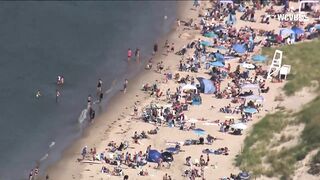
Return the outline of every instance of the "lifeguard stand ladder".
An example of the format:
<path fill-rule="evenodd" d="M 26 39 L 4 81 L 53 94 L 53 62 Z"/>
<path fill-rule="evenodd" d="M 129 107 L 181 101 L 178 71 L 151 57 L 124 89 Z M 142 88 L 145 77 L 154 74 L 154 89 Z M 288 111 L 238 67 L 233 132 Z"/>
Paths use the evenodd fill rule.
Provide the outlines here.
<path fill-rule="evenodd" d="M 267 79 L 271 79 L 272 75 L 276 75 L 279 71 L 281 67 L 282 60 L 282 56 L 283 52 L 279 50 L 276 50 L 274 54 L 274 56 L 271 64 L 269 69 Z"/>

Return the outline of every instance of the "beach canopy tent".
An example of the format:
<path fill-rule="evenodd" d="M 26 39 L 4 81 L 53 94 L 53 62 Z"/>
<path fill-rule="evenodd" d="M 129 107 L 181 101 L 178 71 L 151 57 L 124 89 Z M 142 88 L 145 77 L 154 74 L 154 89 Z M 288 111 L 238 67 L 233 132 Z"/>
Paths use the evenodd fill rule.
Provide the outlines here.
<path fill-rule="evenodd" d="M 253 114 L 258 112 L 259 111 L 255 108 L 248 107 L 244 109 L 243 112 L 246 113 Z"/>
<path fill-rule="evenodd" d="M 282 36 L 284 38 L 290 36 L 292 35 L 290 34 L 295 34 L 295 33 L 292 29 L 284 28 L 282 29 L 280 29 L 280 36 Z"/>
<path fill-rule="evenodd" d="M 224 56 L 220 53 L 215 53 L 216 60 L 218 61 L 222 61 L 223 63 L 224 59 Z"/>
<path fill-rule="evenodd" d="M 260 55 L 254 55 L 253 57 L 252 55 L 252 60 L 256 62 L 262 62 L 266 61 L 267 57 L 266 59 L 266 56 Z"/>
<path fill-rule="evenodd" d="M 161 158 L 161 153 L 159 151 L 155 150 L 149 150 L 147 158 L 148 163 L 149 162 L 159 162 L 159 161 Z"/>
<path fill-rule="evenodd" d="M 252 65 L 254 64 L 244 62 L 244 63 L 241 64 L 242 67 L 246 69 L 253 70 L 251 69 L 255 69 L 255 65 Z"/>
<path fill-rule="evenodd" d="M 290 29 L 294 32 L 295 35 L 300 35 L 304 33 L 304 30 L 298 27 L 295 26 Z"/>
<path fill-rule="evenodd" d="M 182 89 L 184 91 L 193 90 L 197 90 L 197 87 L 195 85 L 187 84 L 183 86 Z"/>
<path fill-rule="evenodd" d="M 246 49 L 244 45 L 242 44 L 234 44 L 232 47 L 235 52 L 241 54 L 246 52 Z"/>
<path fill-rule="evenodd" d="M 228 4 L 228 3 L 233 4 L 233 0 L 219 0 L 219 3 Z"/>
<path fill-rule="evenodd" d="M 199 81 L 200 85 L 200 92 L 203 93 L 208 94 L 212 94 L 216 92 L 216 88 L 211 80 L 206 79 L 201 77 L 198 77 L 197 80 Z"/>
<path fill-rule="evenodd" d="M 303 6 L 307 3 L 309 4 L 310 3 L 316 4 L 320 2 L 320 0 L 300 0 L 299 3 L 299 11 L 297 12 L 301 13 L 301 10 Z"/>
<path fill-rule="evenodd" d="M 255 95 L 251 95 L 242 97 L 244 99 L 248 101 L 252 100 L 253 101 L 264 101 L 264 100 L 263 96 Z"/>
<path fill-rule="evenodd" d="M 230 127 L 234 129 L 236 129 L 243 130 L 247 128 L 247 127 L 248 126 L 243 123 L 234 123 L 236 124 L 232 124 Z"/>
<path fill-rule="evenodd" d="M 317 24 L 314 26 L 316 30 L 320 30 L 320 24 Z"/>
<path fill-rule="evenodd" d="M 226 66 L 222 63 L 224 62 L 219 61 L 216 61 L 208 63 L 210 64 L 210 66 L 218 67 L 222 67 Z"/>
<path fill-rule="evenodd" d="M 213 42 L 207 41 L 201 41 L 200 44 L 204 46 L 213 46 L 214 45 Z"/>
<path fill-rule="evenodd" d="M 246 83 L 246 84 L 241 85 L 241 89 L 260 89 L 260 88 L 259 84 Z"/>
<path fill-rule="evenodd" d="M 212 38 L 217 38 L 218 36 L 218 35 L 211 31 L 206 33 L 202 36 Z"/>

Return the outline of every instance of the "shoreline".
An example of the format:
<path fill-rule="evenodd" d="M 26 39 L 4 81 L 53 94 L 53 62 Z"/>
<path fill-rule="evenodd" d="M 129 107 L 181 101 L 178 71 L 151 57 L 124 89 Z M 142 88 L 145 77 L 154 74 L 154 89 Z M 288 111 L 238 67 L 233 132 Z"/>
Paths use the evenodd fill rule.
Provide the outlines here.
<path fill-rule="evenodd" d="M 59 159 L 55 162 L 47 167 L 44 171 L 40 177 L 40 179 L 45 179 L 45 175 L 49 175 L 50 179 L 54 178 L 60 179 L 61 172 L 68 171 L 68 174 L 76 174 L 83 171 L 84 167 L 80 166 L 76 159 L 79 158 L 81 149 L 83 146 L 85 144 L 91 147 L 101 143 L 102 136 L 107 136 L 103 138 L 109 137 L 109 133 L 105 134 L 106 131 L 109 131 L 116 127 L 119 124 L 124 123 L 118 118 L 123 114 L 119 112 L 123 112 L 128 113 L 128 109 L 125 109 L 124 106 L 133 105 L 135 101 L 141 99 L 141 96 L 144 96 L 140 89 L 142 84 L 138 83 L 144 83 L 154 79 L 161 79 L 161 75 L 156 74 L 152 71 L 143 69 L 145 67 L 141 67 L 142 71 L 135 75 L 133 78 L 129 80 L 128 89 L 126 94 L 120 91 L 115 93 L 109 100 L 106 107 L 103 108 L 107 109 L 97 117 L 96 117 L 93 123 L 88 125 L 83 132 L 80 138 L 70 144 L 62 153 Z M 162 37 L 157 40 L 158 44 L 160 50 L 156 56 L 152 58 L 153 65 L 154 67 L 155 63 L 160 61 L 162 54 L 165 50 L 162 46 L 166 40 L 170 40 L 177 33 L 175 29 L 174 30 L 175 24 L 168 33 Z M 187 3 L 177 1 L 177 18 L 180 18 L 188 14 L 182 10 L 193 3 L 191 1 Z M 137 93 L 140 96 L 136 99 L 131 99 L 128 97 L 136 97 Z M 101 127 L 107 122 L 107 127 Z M 64 167 L 73 167 L 68 169 Z M 145 64 L 149 61 L 146 60 L 144 64 Z"/>

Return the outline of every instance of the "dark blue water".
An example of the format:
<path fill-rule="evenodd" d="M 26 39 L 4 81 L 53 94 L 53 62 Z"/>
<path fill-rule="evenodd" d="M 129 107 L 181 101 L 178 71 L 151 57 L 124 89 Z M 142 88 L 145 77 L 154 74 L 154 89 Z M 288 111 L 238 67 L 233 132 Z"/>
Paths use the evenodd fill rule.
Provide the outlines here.
<path fill-rule="evenodd" d="M 120 85 L 125 77 L 135 75 L 137 67 L 129 67 L 126 61 L 126 52 L 129 47 L 133 49 L 140 48 L 143 60 L 151 54 L 153 43 L 161 36 L 168 32 L 175 18 L 176 3 L 172 2 L 141 1 L 105 2 L 98 1 L 90 2 L 82 2 L 0 2 L 0 153 L 0 179 L 10 180 L 25 179 L 30 169 L 34 167 L 41 157 L 47 153 L 50 144 L 53 140 L 56 144 L 51 148 L 48 159 L 40 162 L 41 168 L 55 160 L 66 146 L 81 135 L 81 127 L 78 120 L 80 114 L 85 107 L 88 94 L 95 94 L 98 77 L 104 80 L 103 88 L 108 89 L 115 78 Z M 55 85 L 56 75 L 64 75 L 66 84 L 62 87 L 60 102 L 55 103 Z M 39 100 L 35 98 L 36 89 L 40 89 L 43 95 Z M 164 20 L 166 14 L 168 19 Z"/>

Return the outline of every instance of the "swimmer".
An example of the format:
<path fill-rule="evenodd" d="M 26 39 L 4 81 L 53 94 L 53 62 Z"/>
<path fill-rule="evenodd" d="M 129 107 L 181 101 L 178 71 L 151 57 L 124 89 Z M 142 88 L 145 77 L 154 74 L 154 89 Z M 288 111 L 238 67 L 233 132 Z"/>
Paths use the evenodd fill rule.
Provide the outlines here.
<path fill-rule="evenodd" d="M 140 49 L 137 48 L 135 52 L 136 61 L 139 62 L 140 62 Z"/>
<path fill-rule="evenodd" d="M 42 95 L 39 89 L 38 91 L 37 89 L 36 98 L 40 98 Z"/>
<path fill-rule="evenodd" d="M 132 54 L 132 50 L 129 48 L 127 53 L 128 61 L 130 61 Z"/>
<path fill-rule="evenodd" d="M 57 88 L 56 93 L 56 102 L 58 102 L 58 100 L 61 94 L 60 93 Z"/>
<path fill-rule="evenodd" d="M 125 79 L 123 92 L 126 93 L 127 89 L 128 81 L 129 80 Z"/>
<path fill-rule="evenodd" d="M 87 98 L 87 104 L 89 110 L 92 104 L 92 98 L 90 94 Z"/>

